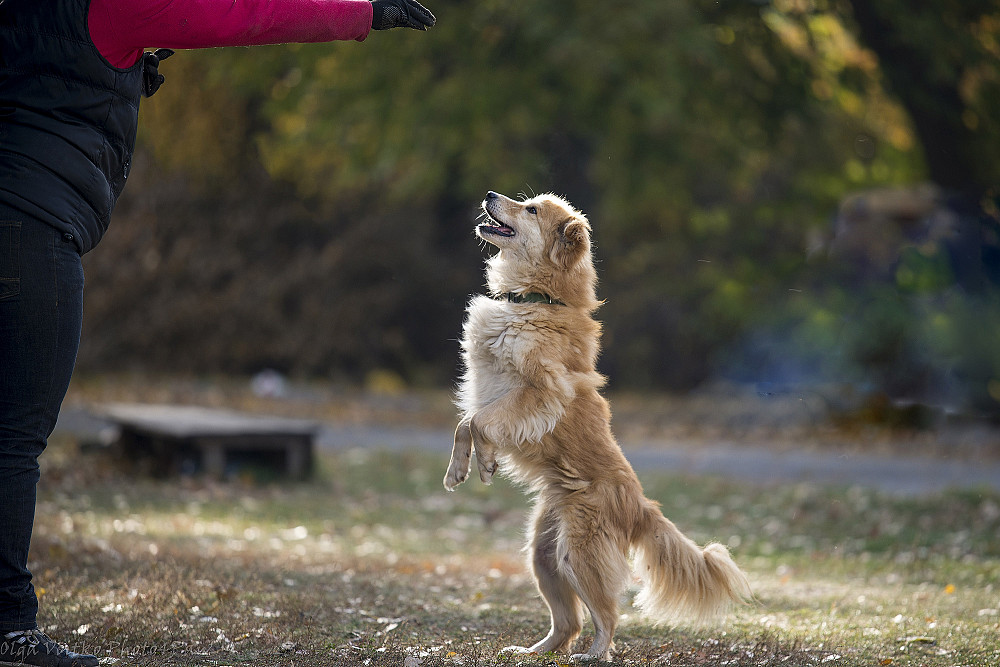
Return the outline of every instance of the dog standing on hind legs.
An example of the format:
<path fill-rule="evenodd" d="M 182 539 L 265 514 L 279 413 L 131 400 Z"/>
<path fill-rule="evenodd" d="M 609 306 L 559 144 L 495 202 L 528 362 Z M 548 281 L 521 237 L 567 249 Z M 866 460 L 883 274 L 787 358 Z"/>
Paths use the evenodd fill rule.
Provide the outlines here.
<path fill-rule="evenodd" d="M 702 549 L 684 535 L 660 512 L 658 504 L 646 498 L 635 474 L 611 432 L 609 403 L 598 393 L 605 380 L 595 369 L 599 348 L 600 325 L 592 316 L 598 306 L 588 218 L 556 195 L 542 195 L 519 202 L 491 191 L 482 204 L 484 215 L 476 234 L 499 250 L 486 263 L 490 296 L 479 295 L 470 300 L 461 343 L 464 369 L 456 400 L 462 413 L 444 486 L 451 491 L 469 476 L 473 448 L 481 480 L 488 485 L 498 470 L 528 487 L 535 497 L 528 552 L 537 587 L 552 614 L 549 634 L 530 647 L 508 647 L 516 652 L 568 652 L 581 631 L 586 608 L 595 626 L 595 638 L 587 653 L 572 656 L 580 660 L 609 660 L 617 621 L 619 600 L 631 577 L 630 552 L 643 585 L 636 604 L 657 621 L 689 616 L 701 620 L 751 596 L 748 582 L 722 545 L 714 543 Z"/>

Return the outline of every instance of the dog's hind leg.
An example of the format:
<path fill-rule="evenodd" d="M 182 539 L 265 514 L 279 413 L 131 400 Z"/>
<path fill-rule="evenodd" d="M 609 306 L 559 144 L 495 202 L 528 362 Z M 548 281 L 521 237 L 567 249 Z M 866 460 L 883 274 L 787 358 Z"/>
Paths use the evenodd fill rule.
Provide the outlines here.
<path fill-rule="evenodd" d="M 608 661 L 613 644 L 613 638 L 619 616 L 619 602 L 630 575 L 630 569 L 625 553 L 610 536 L 588 527 L 588 535 L 567 536 L 566 553 L 558 563 L 589 611 L 596 630 L 594 641 L 586 654 L 573 654 L 572 659 L 578 661 Z"/>
<path fill-rule="evenodd" d="M 551 618 L 551 627 L 547 636 L 530 648 L 534 652 L 543 653 L 551 651 L 562 652 L 568 651 L 573 642 L 579 635 L 582 628 L 583 612 L 582 604 L 571 583 L 558 568 L 557 541 L 558 519 L 554 514 L 541 507 L 536 521 L 534 537 L 532 543 L 532 567 L 538 588 L 550 610 Z"/>
<path fill-rule="evenodd" d="M 466 480 L 471 468 L 471 456 L 473 444 L 469 420 L 463 420 L 458 425 L 455 432 L 453 449 L 449 466 L 443 484 L 447 490 L 453 491 L 456 486 Z"/>
<path fill-rule="evenodd" d="M 529 648 L 509 647 L 504 651 L 532 653 L 567 652 L 580 633 L 583 621 L 583 606 L 571 584 L 563 575 L 557 566 L 557 517 L 545 507 L 544 500 L 540 500 L 535 512 L 533 535 L 529 548 L 531 564 L 537 586 L 551 613 L 551 629 L 545 637 Z"/>

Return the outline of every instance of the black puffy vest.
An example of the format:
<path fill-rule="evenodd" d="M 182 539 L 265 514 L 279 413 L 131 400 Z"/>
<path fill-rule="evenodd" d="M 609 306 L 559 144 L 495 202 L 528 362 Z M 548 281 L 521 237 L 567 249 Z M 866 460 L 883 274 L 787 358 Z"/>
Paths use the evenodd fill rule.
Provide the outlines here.
<path fill-rule="evenodd" d="M 90 0 L 0 0 L 0 201 L 72 235 L 82 254 L 95 246 L 106 231 L 113 208 L 128 176 L 137 131 L 139 103 L 143 84 L 143 60 L 126 70 L 113 67 L 101 56 L 90 37 L 87 21 Z"/>

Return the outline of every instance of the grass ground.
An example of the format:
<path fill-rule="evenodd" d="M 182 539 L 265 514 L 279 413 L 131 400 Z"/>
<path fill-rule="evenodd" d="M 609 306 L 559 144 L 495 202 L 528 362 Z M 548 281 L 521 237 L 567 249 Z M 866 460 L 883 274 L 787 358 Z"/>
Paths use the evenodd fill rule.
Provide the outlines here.
<path fill-rule="evenodd" d="M 303 483 L 130 479 L 103 457 L 76 454 L 75 442 L 57 439 L 44 457 L 35 536 L 30 557 L 41 605 L 40 626 L 76 650 L 89 650 L 115 665 L 426 665 L 565 665 L 564 657 L 500 655 L 503 645 L 531 643 L 547 630 L 547 614 L 524 567 L 520 550 L 527 499 L 503 480 L 488 489 L 474 479 L 448 495 L 440 484 L 447 461 L 447 442 L 439 455 L 356 450 L 322 456 L 316 479 Z M 644 474 L 647 495 L 661 501 L 666 515 L 695 540 L 725 542 L 749 575 L 758 599 L 713 626 L 699 629 L 655 627 L 637 615 L 625 599 L 614 663 L 625 665 L 784 665 L 990 667 L 1000 664 L 1000 496 L 990 492 L 957 492 L 920 499 L 894 499 L 856 488 L 826 489 L 804 486 L 757 487 L 720 480 Z M 580 648 L 591 639 L 586 627 Z"/>

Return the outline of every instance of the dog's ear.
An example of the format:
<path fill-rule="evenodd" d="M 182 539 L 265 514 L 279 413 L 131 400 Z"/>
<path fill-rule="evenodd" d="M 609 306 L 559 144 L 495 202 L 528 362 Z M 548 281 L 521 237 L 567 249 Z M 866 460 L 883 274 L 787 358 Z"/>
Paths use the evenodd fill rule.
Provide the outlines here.
<path fill-rule="evenodd" d="M 589 228 L 586 222 L 576 217 L 571 217 L 560 223 L 558 236 L 551 250 L 550 256 L 553 262 L 562 269 L 569 269 L 578 263 L 586 254 L 590 248 Z"/>

